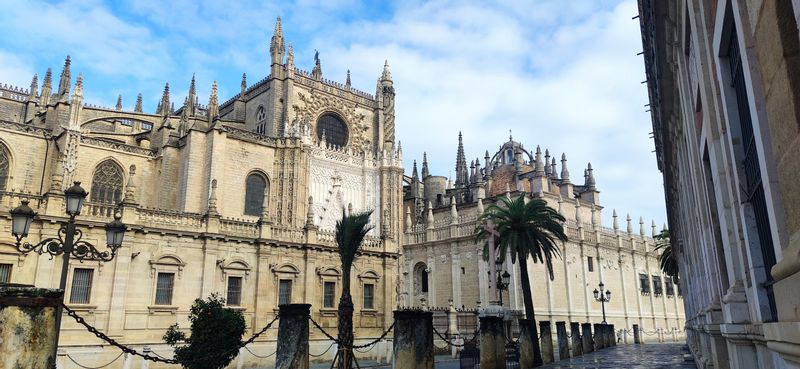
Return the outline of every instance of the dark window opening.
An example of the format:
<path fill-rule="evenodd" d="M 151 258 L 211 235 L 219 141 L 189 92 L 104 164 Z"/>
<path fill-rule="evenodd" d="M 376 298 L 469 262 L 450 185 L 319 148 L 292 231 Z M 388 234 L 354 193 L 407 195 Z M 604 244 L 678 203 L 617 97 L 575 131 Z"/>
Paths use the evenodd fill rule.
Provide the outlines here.
<path fill-rule="evenodd" d="M 323 308 L 334 308 L 335 292 L 335 282 L 324 282 L 323 289 Z"/>
<path fill-rule="evenodd" d="M 348 140 L 348 131 L 347 126 L 339 116 L 331 113 L 327 113 L 320 117 L 317 123 L 317 133 L 318 139 L 323 140 L 329 144 L 337 147 L 341 147 L 345 146 Z"/>
<path fill-rule="evenodd" d="M 236 306 L 241 305 L 242 287 L 242 277 L 235 277 L 231 276 L 233 277 L 228 277 L 227 300 L 227 305 Z"/>
<path fill-rule="evenodd" d="M 426 270 L 422 270 L 421 279 L 421 290 L 423 293 L 427 293 L 429 289 L 428 286 L 428 273 Z"/>
<path fill-rule="evenodd" d="M 244 213 L 247 215 L 252 215 L 257 216 L 261 215 L 263 208 L 265 196 L 265 192 L 267 188 L 267 183 L 263 176 L 256 174 L 251 174 L 247 177 L 246 184 L 245 205 L 245 209 Z"/>
<path fill-rule="evenodd" d="M 661 296 L 663 292 L 662 288 L 661 279 L 659 276 L 654 276 L 652 277 L 653 283 L 653 292 L 655 296 Z"/>
<path fill-rule="evenodd" d="M 645 274 L 639 274 L 640 286 L 640 290 L 642 294 L 649 294 L 650 292 L 650 284 L 648 276 Z"/>
<path fill-rule="evenodd" d="M 90 301 L 91 290 L 93 273 L 93 269 L 79 268 L 74 269 L 74 270 L 71 288 L 70 299 L 70 303 L 75 304 L 88 304 Z"/>
<path fill-rule="evenodd" d="M 594 271 L 593 258 L 591 257 L 587 257 L 587 261 L 588 269 L 589 272 L 593 272 Z"/>

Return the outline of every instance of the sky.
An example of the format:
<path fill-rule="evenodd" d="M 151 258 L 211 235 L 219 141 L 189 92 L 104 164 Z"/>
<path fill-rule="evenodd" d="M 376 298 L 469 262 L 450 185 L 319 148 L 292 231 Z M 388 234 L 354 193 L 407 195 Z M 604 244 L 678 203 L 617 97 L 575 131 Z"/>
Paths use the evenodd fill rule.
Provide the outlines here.
<path fill-rule="evenodd" d="M 538 145 L 556 155 L 566 154 L 573 182 L 582 182 L 582 170 L 591 161 L 603 207 L 603 224 L 611 225 L 611 209 L 617 209 L 623 229 L 625 214 L 662 224 L 666 219 L 661 172 L 656 167 L 646 89 L 640 37 L 636 0 L 511 0 L 496 4 L 472 0 L 398 1 L 314 0 L 275 1 L 149 0 L 76 0 L 54 1 L 5 1 L 0 16 L 0 82 L 28 88 L 34 72 L 41 78 L 50 66 L 56 79 L 67 55 L 71 55 L 73 76 L 83 73 L 85 102 L 112 107 L 121 93 L 124 109 L 132 109 L 138 92 L 143 94 L 145 111 L 154 111 L 166 82 L 170 83 L 172 100 L 181 102 L 195 73 L 201 102 L 206 104 L 213 80 L 219 83 L 220 102 L 238 93 L 242 73 L 247 73 L 250 84 L 269 75 L 269 44 L 277 16 L 281 16 L 285 40 L 294 45 L 296 66 L 311 71 L 315 49 L 319 51 L 324 78 L 343 82 L 349 68 L 354 88 L 373 94 L 385 60 L 390 64 L 395 88 L 397 138 L 402 141 L 406 174 L 410 174 L 412 162 L 426 152 L 432 174 L 450 176 L 454 173 L 458 132 L 462 131 L 467 159 L 482 158 L 486 149 L 492 154 L 511 136 L 532 151 Z"/>

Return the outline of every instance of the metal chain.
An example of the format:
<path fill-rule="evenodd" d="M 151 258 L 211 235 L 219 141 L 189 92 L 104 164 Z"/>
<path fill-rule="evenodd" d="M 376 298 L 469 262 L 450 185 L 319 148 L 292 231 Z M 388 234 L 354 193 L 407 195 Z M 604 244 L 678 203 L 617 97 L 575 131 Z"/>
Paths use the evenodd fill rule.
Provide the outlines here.
<path fill-rule="evenodd" d="M 477 329 L 474 334 L 474 335 L 470 340 L 466 341 L 462 344 L 458 344 L 454 343 L 451 342 L 435 329 L 437 328 L 433 327 L 433 331 L 439 338 L 450 346 L 459 347 L 464 347 L 477 339 L 479 331 Z"/>
<path fill-rule="evenodd" d="M 338 340 L 332 336 L 321 327 L 313 318 L 309 316 L 310 321 L 311 321 L 316 328 L 324 334 L 327 338 L 331 340 L 338 345 L 339 344 L 340 344 L 339 340 Z"/>
<path fill-rule="evenodd" d="M 373 345 L 379 342 L 384 339 L 394 327 L 395 323 L 394 321 L 391 326 L 378 338 L 366 344 L 360 345 L 354 345 L 349 348 L 353 349 L 362 349 Z M 335 338 L 323 329 L 320 324 L 317 323 L 313 318 L 309 317 L 310 320 L 316 328 L 324 334 L 327 338 L 331 340 L 335 343 L 340 345 L 342 343 L 337 339 Z"/>
<path fill-rule="evenodd" d="M 271 354 L 269 354 L 265 356 L 260 356 L 256 354 L 247 347 L 244 347 L 244 349 L 254 356 L 261 359 L 265 359 L 270 357 L 276 354 L 277 352 L 277 350 Z"/>
<path fill-rule="evenodd" d="M 123 345 L 114 340 L 87 323 L 84 318 L 80 316 L 66 305 L 61 303 L 62 308 L 78 323 L 86 328 L 89 332 L 94 334 L 98 338 L 119 349 L 123 352 L 142 357 L 143 359 L 155 362 L 160 362 L 168 364 L 178 364 L 183 365 L 202 361 L 228 354 L 251 343 L 270 328 L 278 319 L 278 315 L 268 324 L 257 333 L 252 336 L 247 340 L 238 344 L 235 348 L 222 353 L 218 353 L 206 356 L 189 361 L 181 361 L 173 359 L 165 359 L 156 354 L 155 356 L 139 352 L 133 349 Z"/>
<path fill-rule="evenodd" d="M 125 352 L 120 352 L 120 354 L 115 358 L 111 361 L 104 365 L 93 367 L 86 366 L 79 363 L 72 357 L 68 354 L 66 354 L 67 358 L 69 359 L 75 364 L 80 367 L 84 369 L 98 369 L 106 367 L 110 365 L 119 359 L 124 353 Z"/>
<path fill-rule="evenodd" d="M 324 355 L 332 348 L 335 343 L 336 342 L 332 342 L 329 346 L 325 351 L 318 355 L 314 355 L 309 353 L 309 356 L 314 357 L 320 357 Z"/>
<path fill-rule="evenodd" d="M 395 326 L 395 322 L 394 321 L 391 325 L 380 337 L 373 341 L 369 343 L 361 345 L 355 345 L 351 348 L 356 349 L 360 349 L 368 347 L 373 345 L 383 340 L 394 327 Z"/>

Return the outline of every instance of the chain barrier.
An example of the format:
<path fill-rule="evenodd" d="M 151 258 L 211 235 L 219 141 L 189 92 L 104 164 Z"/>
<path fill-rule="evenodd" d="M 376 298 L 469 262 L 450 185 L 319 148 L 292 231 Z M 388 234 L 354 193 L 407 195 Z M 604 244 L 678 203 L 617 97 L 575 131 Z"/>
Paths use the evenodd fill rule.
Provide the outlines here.
<path fill-rule="evenodd" d="M 241 348 L 251 343 L 265 332 L 279 319 L 276 315 L 274 319 L 258 332 L 245 341 L 241 342 L 234 348 L 225 352 L 206 356 L 189 361 L 181 361 L 174 359 L 168 359 L 164 358 L 159 355 L 154 353 L 155 356 L 139 352 L 120 343 L 106 335 L 87 323 L 84 318 L 80 316 L 66 305 L 61 302 L 61 307 L 66 311 L 69 316 L 76 320 L 77 323 L 81 325 L 98 338 L 119 349 L 124 353 L 139 356 L 148 361 L 159 362 L 167 364 L 177 364 L 182 365 L 200 362 L 212 358 L 228 354 Z"/>
<path fill-rule="evenodd" d="M 360 349 L 368 347 L 373 345 L 383 340 L 394 327 L 395 326 L 395 322 L 393 322 L 391 326 L 378 338 L 369 343 L 361 345 L 355 345 L 351 348 L 356 349 Z"/>
<path fill-rule="evenodd" d="M 124 352 L 120 352 L 120 354 L 115 358 L 111 361 L 104 365 L 93 367 L 86 366 L 79 363 L 71 356 L 68 354 L 66 354 L 67 358 L 73 362 L 75 364 L 81 368 L 86 369 L 100 369 L 106 367 L 110 365 L 116 361 L 122 356 L 123 356 Z"/>
<path fill-rule="evenodd" d="M 323 329 L 321 325 L 316 322 L 313 318 L 309 316 L 310 321 L 311 321 L 316 328 L 324 334 L 327 338 L 331 340 L 338 345 L 339 344 L 340 344 L 339 340 L 330 335 L 330 334 Z"/>
<path fill-rule="evenodd" d="M 329 346 L 325 351 L 318 355 L 310 354 L 309 352 L 309 356 L 314 357 L 320 357 L 324 355 L 334 346 L 335 342 L 332 342 Z"/>
<path fill-rule="evenodd" d="M 435 327 L 433 327 L 433 331 L 439 338 L 450 346 L 457 347 L 464 347 L 469 344 L 476 340 L 479 334 L 479 330 L 475 330 L 473 337 L 469 340 L 464 341 L 462 344 L 459 344 L 451 342 L 439 332 L 437 331 Z"/>
<path fill-rule="evenodd" d="M 247 347 L 244 347 L 244 349 L 257 358 L 264 359 L 266 359 L 276 354 L 277 352 L 277 350 L 271 354 L 269 354 L 265 356 L 261 356 L 256 354 Z"/>
<path fill-rule="evenodd" d="M 383 340 L 394 327 L 396 322 L 393 322 L 391 326 L 376 339 L 368 343 L 360 345 L 354 345 L 349 348 L 353 349 L 363 349 L 373 345 Z M 323 329 L 323 327 L 313 319 L 314 318 L 309 317 L 310 320 L 317 329 L 321 332 L 329 339 L 335 343 L 340 345 L 342 343 L 337 339 L 335 338 Z"/>

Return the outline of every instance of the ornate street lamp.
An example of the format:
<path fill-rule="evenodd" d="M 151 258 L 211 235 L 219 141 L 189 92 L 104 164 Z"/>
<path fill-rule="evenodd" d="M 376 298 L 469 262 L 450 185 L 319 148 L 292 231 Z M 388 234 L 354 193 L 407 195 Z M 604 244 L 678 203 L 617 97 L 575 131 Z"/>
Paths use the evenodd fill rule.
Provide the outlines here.
<path fill-rule="evenodd" d="M 29 200 L 22 200 L 22 204 L 10 211 L 12 219 L 12 234 L 16 240 L 16 248 L 22 253 L 35 252 L 40 255 L 48 253 L 51 259 L 63 254 L 61 274 L 59 287 L 63 292 L 65 289 L 70 257 L 82 261 L 100 261 L 107 262 L 113 260 L 122 244 L 126 227 L 120 220 L 120 215 L 115 213 L 114 220 L 105 225 L 107 246 L 109 250 L 100 251 L 92 244 L 82 239 L 82 231 L 76 229 L 75 217 L 79 215 L 85 199 L 88 194 L 76 180 L 72 186 L 65 190 L 66 212 L 69 217 L 67 222 L 61 224 L 56 237 L 45 238 L 36 244 L 21 241 L 28 235 L 33 220 L 37 214 L 28 206 Z M 56 348 L 58 343 L 62 311 L 60 305 L 56 315 Z"/>
<path fill-rule="evenodd" d="M 595 300 L 601 303 L 603 319 L 602 323 L 604 324 L 608 323 L 606 321 L 605 306 L 604 308 L 605 303 L 610 301 L 611 292 L 607 290 L 604 291 L 604 285 L 601 280 L 599 284 L 599 292 L 596 288 L 593 293 Z"/>
<path fill-rule="evenodd" d="M 511 276 L 508 271 L 503 271 L 501 278 L 498 278 L 497 283 L 497 287 L 500 299 L 499 300 L 500 306 L 504 305 L 503 304 L 502 293 L 503 290 L 508 290 L 510 283 L 510 278 Z"/>

